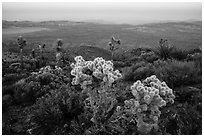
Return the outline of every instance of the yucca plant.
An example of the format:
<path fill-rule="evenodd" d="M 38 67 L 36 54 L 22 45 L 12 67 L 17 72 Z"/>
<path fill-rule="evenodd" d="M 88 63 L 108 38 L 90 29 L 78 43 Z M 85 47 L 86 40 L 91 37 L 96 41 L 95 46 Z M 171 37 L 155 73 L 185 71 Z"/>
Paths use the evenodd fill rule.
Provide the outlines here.
<path fill-rule="evenodd" d="M 26 40 L 22 38 L 24 37 L 20 36 L 17 38 L 17 42 L 20 50 L 20 56 L 21 68 L 23 68 L 23 49 L 27 44 L 26 45 Z"/>
<path fill-rule="evenodd" d="M 119 47 L 121 43 L 120 39 L 117 40 L 113 37 L 112 37 L 110 42 L 109 43 L 111 54 L 111 60 L 113 60 L 114 50 L 115 52 L 118 48 L 119 50 Z"/>
<path fill-rule="evenodd" d="M 156 48 L 155 52 L 160 58 L 165 60 L 173 58 L 171 56 L 172 50 L 173 52 L 174 47 L 169 44 L 167 40 L 168 39 L 162 39 L 159 41 L 159 46 Z"/>
<path fill-rule="evenodd" d="M 43 57 L 44 59 L 43 55 L 43 51 L 46 45 L 44 44 L 42 45 L 40 45 L 38 46 L 40 51 L 40 67 L 42 67 Z"/>
<path fill-rule="evenodd" d="M 36 67 L 36 58 L 34 57 L 36 57 L 35 53 L 35 49 L 32 49 L 31 55 L 32 57 L 32 62 L 34 70 Z"/>
<path fill-rule="evenodd" d="M 56 50 L 56 60 L 58 67 L 61 63 L 62 57 L 62 50 L 63 40 L 61 39 L 57 39 Z"/>

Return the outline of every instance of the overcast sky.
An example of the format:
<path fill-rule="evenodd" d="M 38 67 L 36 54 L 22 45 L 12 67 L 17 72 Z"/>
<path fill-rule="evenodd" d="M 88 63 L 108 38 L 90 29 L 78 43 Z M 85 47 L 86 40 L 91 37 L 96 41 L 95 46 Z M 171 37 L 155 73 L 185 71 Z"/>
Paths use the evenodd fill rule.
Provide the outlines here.
<path fill-rule="evenodd" d="M 119 23 L 132 23 L 134 24 L 150 22 L 177 20 L 181 21 L 182 20 L 202 20 L 202 3 L 19 3 L 6 3 L 4 2 L 2 6 L 2 14 L 3 20 L 18 20 L 16 21 L 25 20 L 37 21 L 52 20 L 70 20 L 81 21 L 86 20 L 103 20 L 108 22 Z"/>

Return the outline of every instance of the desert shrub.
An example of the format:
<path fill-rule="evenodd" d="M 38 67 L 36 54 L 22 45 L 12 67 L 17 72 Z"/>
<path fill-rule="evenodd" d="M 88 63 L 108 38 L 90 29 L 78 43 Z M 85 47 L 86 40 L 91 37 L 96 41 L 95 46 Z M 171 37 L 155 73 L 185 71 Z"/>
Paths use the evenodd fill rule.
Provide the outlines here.
<path fill-rule="evenodd" d="M 156 55 L 154 51 L 150 49 L 146 49 L 138 48 L 139 49 L 134 49 L 132 50 L 128 59 L 126 59 L 126 62 L 129 64 L 133 64 L 134 62 L 134 64 L 138 62 L 143 61 L 150 63 L 152 63 L 160 58 L 159 57 L 157 54 Z"/>
<path fill-rule="evenodd" d="M 200 52 L 196 53 L 190 54 L 189 53 L 186 60 L 189 61 L 194 61 L 195 62 L 195 66 L 198 70 L 201 75 L 202 73 L 202 53 Z"/>
<path fill-rule="evenodd" d="M 143 61 L 141 62 L 139 62 L 135 64 L 130 67 L 127 67 L 122 70 L 123 74 L 124 72 L 123 76 L 123 80 L 128 81 L 134 81 L 144 79 L 149 76 L 153 75 L 154 74 L 153 65 L 151 63 L 147 63 Z"/>
<path fill-rule="evenodd" d="M 172 58 L 176 60 L 183 61 L 187 58 L 188 52 L 180 49 L 174 48 L 171 52 L 171 58 Z"/>
<path fill-rule="evenodd" d="M 141 59 L 147 62 L 150 62 L 151 63 L 159 59 L 157 55 L 152 51 L 150 52 L 142 52 L 140 56 L 141 56 Z"/>
<path fill-rule="evenodd" d="M 62 69 L 58 67 L 52 68 L 50 66 L 46 66 L 46 67 L 40 69 L 39 72 L 34 72 L 30 74 L 32 75 L 27 78 L 23 79 L 22 79 L 15 84 L 16 90 L 15 88 L 14 96 L 15 100 L 20 103 L 23 102 L 31 101 L 31 102 L 36 100 L 37 98 L 42 96 L 49 92 L 50 90 L 54 89 L 58 89 L 61 85 L 66 84 L 70 82 L 68 76 L 66 76 L 62 70 Z"/>
<path fill-rule="evenodd" d="M 180 103 L 187 103 L 192 105 L 197 106 L 198 110 L 198 111 L 202 112 L 202 92 L 200 88 L 189 86 L 182 86 L 180 87 L 175 89 L 176 95 L 176 101 Z"/>
<path fill-rule="evenodd" d="M 127 60 L 129 56 L 128 53 L 127 53 L 124 51 L 117 51 L 119 52 L 115 52 L 113 56 L 113 61 L 123 61 Z"/>
<path fill-rule="evenodd" d="M 2 84 L 5 85 L 11 85 L 15 83 L 17 81 L 23 78 L 25 78 L 29 76 L 25 73 L 9 73 L 5 75 L 2 79 Z"/>
<path fill-rule="evenodd" d="M 34 95 L 37 94 L 38 94 L 41 89 L 39 83 L 35 82 L 32 82 L 26 83 L 26 81 L 27 80 L 23 79 L 19 81 L 15 84 L 14 99 L 16 103 L 21 103 L 32 102 L 38 97 L 36 96 Z"/>
<path fill-rule="evenodd" d="M 129 62 L 117 61 L 113 61 L 114 67 L 117 68 L 122 68 L 128 66 L 132 65 L 128 63 Z"/>
<path fill-rule="evenodd" d="M 188 51 L 188 54 L 201 53 L 202 53 L 202 47 L 198 48 L 192 49 Z"/>
<path fill-rule="evenodd" d="M 13 97 L 15 89 L 15 86 L 12 85 L 8 86 L 10 85 L 6 85 L 2 87 L 2 95 L 4 95 L 8 94 L 12 96 Z"/>
<path fill-rule="evenodd" d="M 140 56 L 132 56 L 132 58 L 131 56 L 127 62 L 129 64 L 134 64 L 138 62 L 142 61 L 142 57 Z"/>
<path fill-rule="evenodd" d="M 201 50 L 200 49 L 196 49 L 190 50 L 189 51 L 176 48 L 175 46 L 172 46 L 168 44 L 167 40 L 165 40 L 161 39 L 159 45 L 154 51 L 160 58 L 160 59 L 169 60 L 167 59 L 172 59 L 176 60 L 183 61 L 187 59 L 188 59 L 188 55 L 189 55 L 197 53 L 201 53 Z"/>
<path fill-rule="evenodd" d="M 132 49 L 130 53 L 133 55 L 137 56 L 141 55 L 141 53 L 143 49 L 141 48 L 135 48 L 133 49 Z"/>
<path fill-rule="evenodd" d="M 159 45 L 154 51 L 160 58 L 165 60 L 170 59 L 172 58 L 171 53 L 172 55 L 172 51 L 174 50 L 174 47 L 168 44 L 167 40 L 163 39 L 162 38 L 159 42 Z"/>
<path fill-rule="evenodd" d="M 13 102 L 13 99 L 11 95 L 7 94 L 3 96 L 2 99 L 2 109 L 3 111 L 7 109 Z"/>
<path fill-rule="evenodd" d="M 163 61 L 159 60 L 155 62 L 154 63 L 154 69 L 155 73 L 160 79 L 164 81 L 173 88 L 174 87 L 182 86 L 183 85 L 190 85 L 194 84 L 201 83 L 201 76 L 198 72 L 195 66 L 195 63 L 193 62 L 189 62 L 183 61 L 185 62 L 173 60 Z"/>
<path fill-rule="evenodd" d="M 14 85 L 16 81 L 17 81 L 23 78 L 25 78 L 29 75 L 25 74 L 12 73 L 10 74 L 6 74 L 2 79 L 2 96 L 8 94 L 12 97 L 12 101 L 13 99 L 13 97 L 15 92 L 15 88 L 16 86 Z"/>
<path fill-rule="evenodd" d="M 142 61 L 143 61 L 151 63 L 159 59 L 159 56 L 156 54 L 155 54 L 153 50 L 149 49 L 143 49 L 139 48 L 137 49 L 133 49 L 131 52 L 131 57 L 130 55 L 126 62 L 130 63 L 128 64 L 136 63 Z"/>
<path fill-rule="evenodd" d="M 138 56 L 139 56 L 143 53 L 141 52 L 147 52 L 145 53 L 150 52 L 153 50 L 149 48 L 143 48 L 145 47 L 142 48 L 138 48 L 132 49 L 130 53 L 133 55 Z"/>
<path fill-rule="evenodd" d="M 73 120 L 78 120 L 78 115 L 80 115 L 83 111 L 81 98 L 79 92 L 78 92 L 74 90 L 68 85 L 62 85 L 59 89 L 53 90 L 52 90 L 47 94 L 38 99 L 36 103 L 33 107 L 32 115 L 31 117 L 31 121 L 33 126 L 28 131 L 32 134 L 60 134 L 63 132 L 69 135 L 71 122 Z"/>
<path fill-rule="evenodd" d="M 185 104 L 180 104 L 165 108 L 166 109 L 162 110 L 161 119 L 159 123 L 160 129 L 163 133 L 163 134 L 182 135 L 201 135 L 202 133 L 202 114 L 198 112 L 194 106 L 187 103 L 183 103 Z"/>

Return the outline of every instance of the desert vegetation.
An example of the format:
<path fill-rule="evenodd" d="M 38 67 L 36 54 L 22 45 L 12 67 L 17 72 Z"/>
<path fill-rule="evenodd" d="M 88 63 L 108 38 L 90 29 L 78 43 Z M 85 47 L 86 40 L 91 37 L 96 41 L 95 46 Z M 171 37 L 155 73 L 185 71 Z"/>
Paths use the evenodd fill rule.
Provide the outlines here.
<path fill-rule="evenodd" d="M 79 134 L 92 135 L 114 135 L 118 134 L 131 135 L 151 134 L 162 135 L 182 135 L 191 134 L 195 135 L 202 134 L 202 50 L 198 48 L 197 49 L 183 50 L 169 44 L 167 39 L 158 39 L 158 44 L 156 48 L 133 48 L 127 51 L 120 50 L 122 41 L 113 37 L 110 39 L 109 50 L 102 49 L 92 46 L 82 46 L 83 50 L 71 52 L 65 48 L 62 39 L 57 39 L 54 52 L 46 49 L 47 44 L 40 44 L 37 49 L 30 48 L 24 49 L 28 42 L 21 35 L 14 44 L 19 46 L 18 50 L 5 52 L 2 59 L 2 94 L 3 114 L 2 126 L 3 134 L 26 134 L 31 135 L 46 134 L 75 135 Z M 89 53 L 93 54 L 85 54 L 84 51 Z"/>

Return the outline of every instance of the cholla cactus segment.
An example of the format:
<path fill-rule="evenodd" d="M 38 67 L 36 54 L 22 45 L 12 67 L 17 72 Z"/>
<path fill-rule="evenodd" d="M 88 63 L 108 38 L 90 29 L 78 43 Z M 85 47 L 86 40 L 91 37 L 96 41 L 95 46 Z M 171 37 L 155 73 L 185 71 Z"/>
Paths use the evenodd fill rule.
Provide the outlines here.
<path fill-rule="evenodd" d="M 63 70 L 59 67 L 57 66 L 56 65 L 54 69 L 52 68 L 50 67 L 52 66 L 47 66 L 42 68 L 37 72 L 33 72 L 30 74 L 35 75 L 36 75 L 48 73 L 53 74 L 61 74 Z"/>
<path fill-rule="evenodd" d="M 138 80 L 131 87 L 132 93 L 135 98 L 134 99 L 126 100 L 125 103 L 126 111 L 136 115 L 140 122 L 138 124 L 138 128 L 144 130 L 144 126 L 145 127 L 147 128 L 145 132 L 150 130 L 149 128 L 158 123 L 158 119 L 160 116 L 161 112 L 159 108 L 166 106 L 167 103 L 174 103 L 174 100 L 175 96 L 173 93 L 172 89 L 169 88 L 165 82 L 161 82 L 155 75 L 151 75 L 153 76 L 147 78 L 143 81 L 142 82 Z"/>
<path fill-rule="evenodd" d="M 24 37 L 20 36 L 17 38 L 17 42 L 18 44 L 20 49 L 23 49 L 26 45 L 26 40 L 22 38 Z"/>
<path fill-rule="evenodd" d="M 72 63 L 71 66 L 72 68 L 71 75 L 75 76 L 72 83 L 73 85 L 77 85 L 79 84 L 84 88 L 89 85 L 95 82 L 94 78 L 101 82 L 108 85 L 111 85 L 113 82 L 122 77 L 121 73 L 118 70 L 114 71 L 113 67 L 113 63 L 110 61 L 105 61 L 102 57 L 98 57 L 96 58 L 92 61 L 85 61 L 82 56 L 78 56 L 73 59 L 77 62 L 76 63 Z"/>

